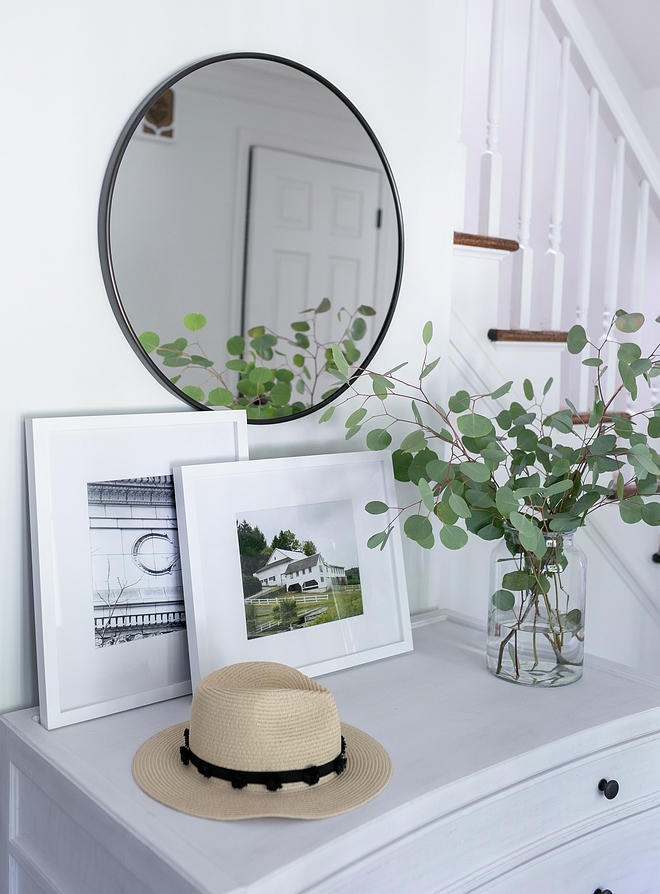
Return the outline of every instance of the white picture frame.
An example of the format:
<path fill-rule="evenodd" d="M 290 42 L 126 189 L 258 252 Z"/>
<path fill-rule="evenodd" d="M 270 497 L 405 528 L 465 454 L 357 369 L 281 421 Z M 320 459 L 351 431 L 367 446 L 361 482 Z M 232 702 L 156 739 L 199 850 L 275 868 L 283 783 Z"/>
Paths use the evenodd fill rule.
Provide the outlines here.
<path fill-rule="evenodd" d="M 80 417 L 34 418 L 26 420 L 26 437 L 40 715 L 42 725 L 50 729 L 190 693 L 191 687 L 183 613 L 149 613 L 180 587 L 171 585 L 176 567 L 176 524 L 171 477 L 173 465 L 248 460 L 246 417 L 244 411 L 221 411 Z M 142 599 L 140 616 L 120 607 L 131 599 Z M 164 544 L 168 551 L 166 559 L 154 552 L 154 544 Z M 107 591 L 98 588 L 98 575 L 107 576 Z M 123 545 L 142 530 L 131 551 Z M 161 636 L 163 620 L 175 619 Z M 135 510 L 137 499 L 150 504 Z M 97 538 L 109 538 L 100 547 Z M 145 605 L 153 593 L 153 604 Z"/>
<path fill-rule="evenodd" d="M 255 460 L 245 464 L 176 467 L 174 471 L 191 671 L 193 686 L 216 668 L 243 661 L 276 661 L 296 667 L 311 677 L 412 650 L 412 639 L 400 534 L 396 526 L 383 549 L 368 549 L 367 540 L 383 528 L 383 515 L 377 518 L 364 511 L 365 504 L 372 500 L 397 505 L 390 453 L 385 451 Z M 324 550 L 333 554 L 336 568 L 342 568 L 341 549 L 353 556 L 349 542 L 342 539 L 352 525 L 356 551 L 363 612 L 355 616 L 335 619 L 338 588 L 331 591 L 330 623 L 317 622 L 308 627 L 291 627 L 274 635 L 248 629 L 247 602 L 263 598 L 245 596 L 237 527 L 244 523 L 269 537 L 280 524 L 289 531 L 292 517 L 301 542 L 311 535 L 317 562 L 330 566 Z M 280 590 L 278 599 L 288 598 L 294 569 L 306 564 L 297 560 L 295 564 L 281 566 L 281 576 L 268 584 L 264 599 Z M 302 592 L 291 597 L 298 607 L 306 585 L 300 577 Z M 311 585 L 324 587 L 318 574 Z M 274 552 L 268 562 L 281 559 Z M 287 596 L 283 598 L 281 588 L 287 586 Z"/>

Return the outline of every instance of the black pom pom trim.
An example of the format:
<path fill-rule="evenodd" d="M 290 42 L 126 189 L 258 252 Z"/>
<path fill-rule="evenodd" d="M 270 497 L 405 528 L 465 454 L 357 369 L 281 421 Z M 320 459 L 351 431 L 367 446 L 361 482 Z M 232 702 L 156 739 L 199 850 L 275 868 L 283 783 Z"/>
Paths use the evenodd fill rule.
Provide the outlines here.
<path fill-rule="evenodd" d="M 278 774 L 273 773 L 268 775 L 265 785 L 268 791 L 275 792 L 282 788 L 282 783 Z"/>
<path fill-rule="evenodd" d="M 334 765 L 335 774 L 340 775 L 345 770 L 347 762 L 347 758 L 344 754 L 340 754 L 335 758 Z"/>
<path fill-rule="evenodd" d="M 221 767 L 206 761 L 195 754 L 189 746 L 189 728 L 183 730 L 185 745 L 179 747 L 180 759 L 185 766 L 192 764 L 207 780 L 212 777 L 229 781 L 234 789 L 242 789 L 249 785 L 264 785 L 268 791 L 275 792 L 281 790 L 284 784 L 303 782 L 310 786 L 316 785 L 322 777 L 334 772 L 338 775 L 343 772 L 347 763 L 345 738 L 341 736 L 341 750 L 337 757 L 320 766 L 313 766 L 298 770 L 288 770 L 277 773 L 269 772 L 244 771 Z"/>
<path fill-rule="evenodd" d="M 303 776 L 302 781 L 306 783 L 307 785 L 312 786 L 318 783 L 320 776 L 319 768 L 316 766 L 311 766 L 303 770 Z"/>

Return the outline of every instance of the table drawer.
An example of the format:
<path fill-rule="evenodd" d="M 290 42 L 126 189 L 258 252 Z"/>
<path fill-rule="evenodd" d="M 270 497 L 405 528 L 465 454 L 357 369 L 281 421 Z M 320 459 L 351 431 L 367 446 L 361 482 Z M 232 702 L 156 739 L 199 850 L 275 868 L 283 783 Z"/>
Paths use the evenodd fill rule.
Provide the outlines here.
<path fill-rule="evenodd" d="M 469 779 L 464 804 L 413 831 L 314 889 L 314 894 L 329 894 L 349 890 L 389 892 L 413 889 L 417 894 L 441 894 L 477 890 L 488 880 L 497 878 L 523 864 L 626 817 L 660 804 L 660 735 L 654 734 L 603 750 L 538 774 L 488 796 L 469 801 Z M 618 780 L 620 788 L 616 797 L 609 801 L 597 788 L 602 778 Z M 497 787 L 498 766 L 492 767 L 493 787 Z M 586 894 L 593 894 L 597 883 Z"/>
<path fill-rule="evenodd" d="M 615 894 L 657 894 L 660 880 L 660 810 L 656 809 L 617 822 L 555 850 L 507 874 L 499 880 L 492 880 L 482 886 L 469 889 L 470 894 L 518 894 L 532 891 L 536 894 L 592 894 L 597 888 L 610 890 Z"/>

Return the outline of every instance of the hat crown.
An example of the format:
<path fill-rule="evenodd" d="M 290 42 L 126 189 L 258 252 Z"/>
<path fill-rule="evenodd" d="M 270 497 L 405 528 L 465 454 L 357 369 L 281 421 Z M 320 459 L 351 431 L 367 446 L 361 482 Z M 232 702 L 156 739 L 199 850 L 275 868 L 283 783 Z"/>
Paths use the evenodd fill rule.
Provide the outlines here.
<path fill-rule="evenodd" d="M 341 748 L 341 728 L 334 697 L 325 687 L 296 670 L 285 665 L 269 662 L 249 662 L 230 666 L 211 673 L 200 682 L 194 693 L 190 721 L 190 749 L 206 762 L 233 770 L 253 772 L 278 772 L 323 765 L 337 756 Z"/>

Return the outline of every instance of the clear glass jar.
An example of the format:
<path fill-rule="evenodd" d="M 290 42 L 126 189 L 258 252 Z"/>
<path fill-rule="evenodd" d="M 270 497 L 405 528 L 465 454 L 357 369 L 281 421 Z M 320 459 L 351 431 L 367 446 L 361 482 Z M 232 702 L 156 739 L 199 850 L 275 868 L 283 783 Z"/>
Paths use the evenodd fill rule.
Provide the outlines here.
<path fill-rule="evenodd" d="M 504 536 L 493 552 L 491 562 L 491 583 L 488 619 L 487 666 L 493 674 L 511 682 L 544 686 L 560 686 L 574 682 L 582 676 L 583 667 L 586 584 L 586 556 L 573 541 L 573 532 L 545 534 L 546 551 L 541 559 L 521 547 L 517 530 L 506 527 Z"/>

